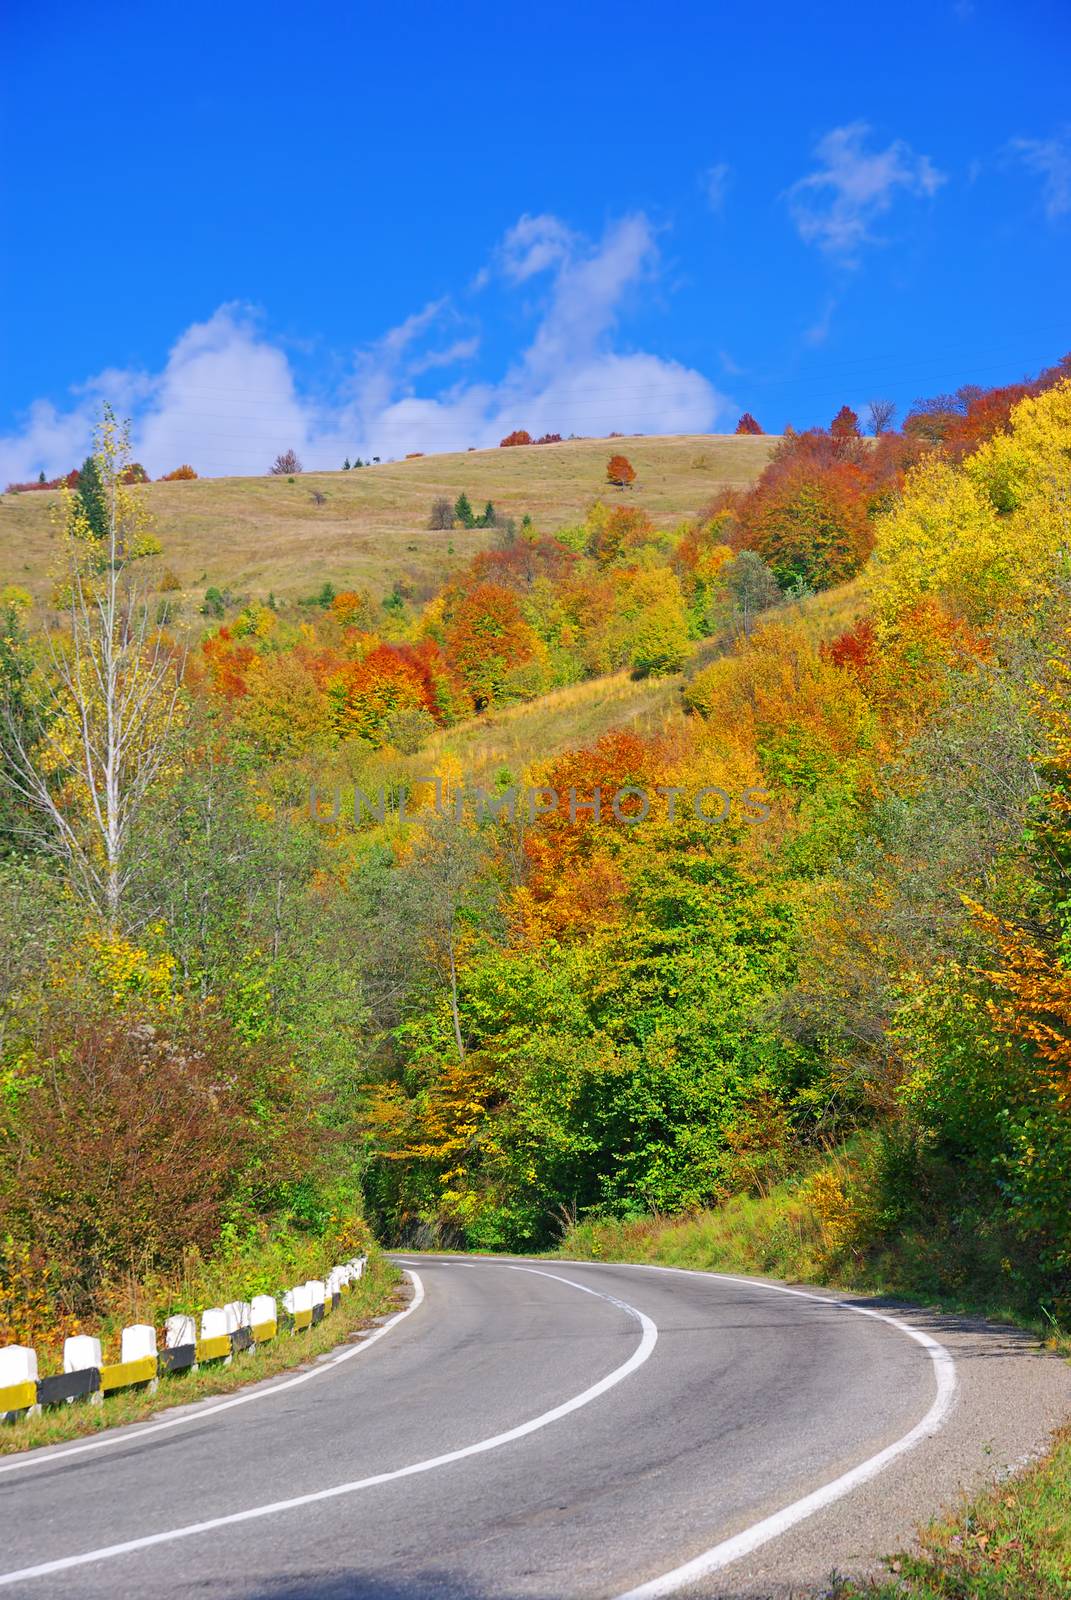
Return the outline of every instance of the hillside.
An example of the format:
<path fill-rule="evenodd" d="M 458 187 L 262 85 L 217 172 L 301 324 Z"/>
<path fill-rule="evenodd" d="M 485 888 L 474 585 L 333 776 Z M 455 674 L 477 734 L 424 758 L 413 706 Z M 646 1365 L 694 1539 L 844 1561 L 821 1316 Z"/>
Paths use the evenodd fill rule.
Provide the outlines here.
<path fill-rule="evenodd" d="M 186 598 L 198 598 L 209 584 L 243 593 L 293 600 L 329 580 L 338 588 L 365 588 L 378 597 L 400 578 L 425 598 L 494 535 L 484 530 L 429 531 L 427 524 L 433 499 L 466 492 L 477 512 L 491 499 L 498 511 L 518 519 L 528 513 L 540 529 L 551 532 L 580 518 L 595 498 L 621 494 L 605 484 L 605 464 L 614 448 L 624 449 L 637 472 L 636 484 L 627 493 L 664 526 L 690 516 L 721 487 L 749 483 L 760 473 L 777 441 L 775 436 L 698 435 L 617 440 L 583 439 L 558 444 L 435 455 L 343 472 L 303 474 L 293 482 L 269 476 L 150 484 L 145 493 L 166 557 Z M 18 582 L 40 599 L 48 595 L 52 548 L 50 506 L 59 496 L 45 492 L 0 496 L 0 583 Z"/>

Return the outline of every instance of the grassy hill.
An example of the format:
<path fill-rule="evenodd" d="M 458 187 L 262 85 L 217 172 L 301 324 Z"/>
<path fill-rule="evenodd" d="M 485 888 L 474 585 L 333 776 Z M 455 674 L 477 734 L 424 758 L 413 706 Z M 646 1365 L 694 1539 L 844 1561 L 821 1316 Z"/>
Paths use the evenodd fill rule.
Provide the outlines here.
<path fill-rule="evenodd" d="M 422 457 L 345 472 L 303 474 L 290 483 L 284 478 L 223 478 L 148 485 L 145 494 L 164 548 L 164 563 L 176 574 L 185 599 L 198 600 L 208 585 L 262 597 L 273 591 L 279 600 L 294 600 L 330 581 L 338 588 L 365 588 L 378 598 L 399 578 L 411 584 L 418 598 L 427 597 L 476 550 L 487 546 L 495 536 L 483 530 L 430 531 L 427 526 L 432 500 L 443 494 L 453 501 L 463 489 L 478 512 L 489 499 L 499 512 L 518 518 L 528 513 L 540 530 L 550 532 L 579 519 L 597 497 L 627 496 L 666 526 L 692 515 L 722 487 L 747 484 L 759 474 L 777 441 L 775 436 L 698 435 L 566 441 L 556 445 L 490 449 Z M 58 495 L 35 492 L 0 496 L 0 583 L 20 583 L 40 599 L 48 597 L 53 551 L 50 510 Z M 627 454 L 638 475 L 631 491 L 615 491 L 605 483 L 605 463 L 616 448 Z"/>

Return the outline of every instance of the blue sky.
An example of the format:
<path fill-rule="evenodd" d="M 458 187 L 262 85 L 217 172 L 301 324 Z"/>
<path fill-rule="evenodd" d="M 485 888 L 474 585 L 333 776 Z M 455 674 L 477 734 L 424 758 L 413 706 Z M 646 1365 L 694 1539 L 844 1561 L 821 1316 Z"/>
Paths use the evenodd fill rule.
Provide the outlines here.
<path fill-rule="evenodd" d="M 103 397 L 134 417 L 136 449 L 154 473 L 188 460 L 205 474 L 264 470 L 276 450 L 294 445 L 309 466 L 340 466 L 342 457 L 486 445 L 516 425 L 538 432 L 726 431 L 746 407 L 770 430 L 827 420 L 842 401 L 911 400 L 966 382 L 1002 382 L 1054 361 L 1071 346 L 1071 13 L 1064 0 L 910 0 L 897 6 L 613 4 L 344 6 L 275 4 L 83 5 L 7 0 L 3 105 L 3 323 L 0 347 L 0 480 L 63 470 L 81 457 Z"/>

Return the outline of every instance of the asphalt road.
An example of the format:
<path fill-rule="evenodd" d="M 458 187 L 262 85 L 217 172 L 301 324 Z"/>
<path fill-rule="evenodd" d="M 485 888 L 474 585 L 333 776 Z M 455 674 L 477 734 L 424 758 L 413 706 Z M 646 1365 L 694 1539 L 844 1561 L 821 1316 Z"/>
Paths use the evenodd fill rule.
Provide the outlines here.
<path fill-rule="evenodd" d="M 0 1461 L 0 1591 L 46 1597 L 391 1600 L 433 1595 L 468 1600 L 547 1600 L 666 1593 L 743 1597 L 806 1593 L 833 1571 L 866 1571 L 879 1553 L 904 1543 L 914 1522 L 958 1491 L 1023 1460 L 1071 1410 L 1071 1368 L 1006 1330 L 749 1281 L 624 1266 L 420 1257 L 411 1306 L 368 1347 L 300 1384 L 263 1384 L 247 1404 L 208 1402 L 94 1440 Z"/>

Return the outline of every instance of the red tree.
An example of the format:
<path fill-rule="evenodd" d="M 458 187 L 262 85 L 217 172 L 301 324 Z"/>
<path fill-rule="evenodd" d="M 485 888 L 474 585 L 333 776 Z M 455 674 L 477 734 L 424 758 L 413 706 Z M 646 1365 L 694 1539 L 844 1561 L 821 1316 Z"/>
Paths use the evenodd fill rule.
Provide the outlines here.
<path fill-rule="evenodd" d="M 761 435 L 765 431 L 749 411 L 745 411 L 738 421 L 735 431 L 736 435 Z"/>
<path fill-rule="evenodd" d="M 620 454 L 615 454 L 609 460 L 606 471 L 607 482 L 619 488 L 631 486 L 637 474 L 626 457 Z"/>
<path fill-rule="evenodd" d="M 840 409 L 833 419 L 830 428 L 831 435 L 836 439 L 842 439 L 860 437 L 859 416 L 849 407 L 845 404 Z"/>
<path fill-rule="evenodd" d="M 507 447 L 533 444 L 532 436 L 525 430 L 519 429 L 510 433 L 500 441 L 500 447 Z"/>

